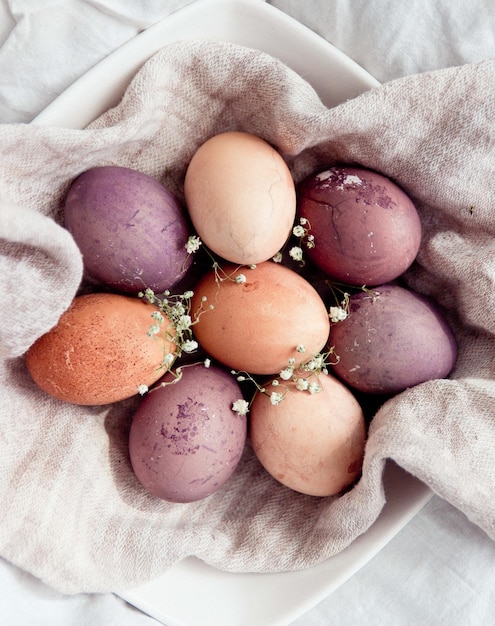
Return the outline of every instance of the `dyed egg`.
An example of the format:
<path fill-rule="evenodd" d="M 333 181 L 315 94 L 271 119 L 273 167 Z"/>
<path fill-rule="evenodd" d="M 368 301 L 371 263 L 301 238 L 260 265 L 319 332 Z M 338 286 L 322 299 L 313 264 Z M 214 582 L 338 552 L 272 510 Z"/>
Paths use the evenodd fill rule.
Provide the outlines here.
<path fill-rule="evenodd" d="M 297 492 L 315 496 L 330 496 L 339 494 L 357 480 L 361 472 L 366 439 L 366 424 L 360 405 L 348 389 L 337 379 L 330 375 L 321 375 L 317 378 L 322 390 L 317 393 L 297 390 L 294 382 L 284 382 L 285 395 L 279 404 L 273 404 L 269 397 L 272 392 L 279 393 L 282 386 L 266 386 L 266 393 L 257 393 L 250 408 L 250 436 L 255 454 L 266 470 L 279 482 Z"/>
<path fill-rule="evenodd" d="M 298 188 L 298 210 L 301 217 L 308 220 L 315 246 L 307 251 L 308 257 L 332 279 L 352 285 L 371 286 L 388 282 L 398 277 L 407 270 L 416 258 L 421 240 L 421 223 L 416 209 L 410 198 L 391 180 L 375 172 L 362 168 L 344 166 L 331 168 L 305 179 Z"/>
<path fill-rule="evenodd" d="M 249 265 L 266 261 L 276 254 L 290 235 L 296 211 L 296 201 L 295 186 L 289 170 L 281 155 L 263 139 L 244 132 L 227 132 L 211 137 L 194 154 L 187 170 L 184 185 L 185 199 L 192 222 L 203 242 L 216 254 L 230 262 Z"/>
<path fill-rule="evenodd" d="M 148 337 L 148 331 L 157 322 L 151 317 L 157 308 L 136 298 L 115 294 L 95 293 L 75 298 L 71 306 L 60 318 L 57 325 L 33 344 L 26 354 L 26 366 L 33 380 L 42 390 L 54 397 L 67 402 L 84 405 L 96 405 L 112 403 L 136 395 L 140 385 L 150 386 L 163 375 L 165 368 L 163 364 L 165 354 L 175 352 L 175 344 L 166 338 L 175 332 L 166 318 L 161 324 L 163 331 Z"/>
<path fill-rule="evenodd" d="M 198 364 L 182 369 L 182 377 L 178 382 L 154 389 L 142 399 L 132 421 L 129 438 L 129 448 L 132 467 L 138 479 L 147 491 L 162 499 L 179 503 L 191 502 L 202 499 L 216 491 L 230 478 L 239 463 L 245 443 L 247 430 L 246 416 L 232 411 L 233 402 L 243 397 L 238 384 L 232 375 L 219 367 L 212 366 L 208 368 Z"/>
<path fill-rule="evenodd" d="M 104 166 L 90 169 L 79 176 L 71 185 L 66 197 L 64 211 L 65 227 L 70 231 L 83 255 L 84 266 L 88 274 L 102 283 L 124 293 L 135 294 L 146 288 L 161 292 L 171 288 L 184 277 L 193 260 L 185 248 L 191 229 L 186 212 L 177 199 L 167 188 L 151 177 L 130 168 L 115 166 Z"/>
<path fill-rule="evenodd" d="M 444 378 L 449 374 L 455 364 L 457 349 L 453 333 L 437 306 L 419 294 L 397 285 L 382 285 L 369 292 L 360 292 L 350 296 L 349 317 L 331 326 L 330 341 L 339 360 L 331 370 L 350 387 L 368 394 L 394 394 L 428 380 Z"/>
<path fill-rule="evenodd" d="M 290 359 L 294 359 L 295 365 L 308 361 L 326 345 L 330 327 L 329 317 L 324 304 L 317 292 L 309 283 L 295 272 L 274 262 L 268 261 L 251 268 L 229 265 L 223 266 L 221 274 L 213 270 L 206 274 L 195 287 L 190 310 L 199 319 L 193 327 L 196 338 L 204 350 L 217 360 L 233 369 L 246 371 L 253 374 L 274 374 L 286 368 Z"/>

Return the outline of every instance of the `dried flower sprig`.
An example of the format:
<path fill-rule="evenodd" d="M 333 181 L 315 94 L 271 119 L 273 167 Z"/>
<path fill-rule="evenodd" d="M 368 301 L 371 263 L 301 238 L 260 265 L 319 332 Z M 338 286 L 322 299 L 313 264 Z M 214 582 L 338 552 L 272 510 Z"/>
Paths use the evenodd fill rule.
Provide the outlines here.
<path fill-rule="evenodd" d="M 271 405 L 279 405 L 291 390 L 289 383 L 292 383 L 296 390 L 306 392 L 312 395 L 319 393 L 322 389 L 319 379 L 319 375 L 328 375 L 330 366 L 338 363 L 339 359 L 332 346 L 327 352 L 317 354 L 304 363 L 296 365 L 296 358 L 290 358 L 286 367 L 281 370 L 278 375 L 262 384 L 250 373 L 244 371 L 230 370 L 239 382 L 249 381 L 253 384 L 258 392 L 268 395 L 268 387 L 277 387 L 269 393 Z M 298 345 L 296 351 L 303 354 L 306 348 L 302 345 Z M 243 405 L 247 413 L 251 404 Z"/>
<path fill-rule="evenodd" d="M 288 254 L 292 260 L 300 263 L 301 267 L 305 265 L 304 254 L 304 248 L 310 249 L 315 247 L 314 235 L 310 233 L 311 227 L 308 219 L 300 216 L 299 223 L 293 226 L 291 234 L 298 239 L 297 245 L 292 246 L 289 250 Z M 279 251 L 272 258 L 272 260 L 278 263 L 282 262 L 283 258 L 283 252 Z"/>
<path fill-rule="evenodd" d="M 206 298 L 201 299 L 201 308 L 191 316 L 191 302 L 194 292 L 189 290 L 181 294 L 172 295 L 167 289 L 162 296 L 157 296 L 152 289 L 148 288 L 137 295 L 159 308 L 150 315 L 153 321 L 148 330 L 148 336 L 160 335 L 164 333 L 167 339 L 175 345 L 176 349 L 174 353 L 165 352 L 162 364 L 163 367 L 170 370 L 175 360 L 185 353 L 191 353 L 198 349 L 198 344 L 193 336 L 192 327 L 198 322 L 200 317 L 207 309 L 203 308 Z M 167 319 L 169 325 L 163 328 Z M 214 307 L 209 305 L 208 310 Z"/>

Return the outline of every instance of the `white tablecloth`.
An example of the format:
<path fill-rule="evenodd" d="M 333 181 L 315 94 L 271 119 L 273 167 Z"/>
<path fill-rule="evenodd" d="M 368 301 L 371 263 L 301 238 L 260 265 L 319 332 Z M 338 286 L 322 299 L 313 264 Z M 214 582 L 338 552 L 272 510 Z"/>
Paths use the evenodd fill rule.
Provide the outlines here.
<path fill-rule="evenodd" d="M 436 497 L 367 565 L 326 599 L 295 622 L 295 626 L 339 625 L 414 626 L 418 625 L 483 626 L 495 621 L 495 543 L 448 504 Z M 0 0 L 0 123 L 29 121 L 80 75 L 143 29 L 191 1 L 184 0 Z M 410 0 L 406 2 L 386 0 L 273 0 L 272 4 L 297 19 L 337 46 L 382 82 L 404 75 L 495 57 L 495 13 L 492 0 Z M 0 559 L 0 621 L 11 626 L 82 626 L 95 625 L 144 626 L 158 623 L 112 594 L 65 596 L 49 588 L 29 574 Z"/>

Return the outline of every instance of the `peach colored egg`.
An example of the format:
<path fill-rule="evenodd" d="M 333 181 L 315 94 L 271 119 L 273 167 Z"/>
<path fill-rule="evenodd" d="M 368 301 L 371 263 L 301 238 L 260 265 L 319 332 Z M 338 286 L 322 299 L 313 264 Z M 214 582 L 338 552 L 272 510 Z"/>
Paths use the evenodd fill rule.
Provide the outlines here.
<path fill-rule="evenodd" d="M 190 310 L 196 316 L 203 310 L 193 328 L 196 338 L 204 350 L 217 360 L 233 369 L 246 371 L 252 374 L 275 374 L 286 368 L 290 359 L 294 359 L 296 364 L 306 362 L 325 347 L 330 330 L 329 317 L 323 302 L 313 286 L 291 269 L 268 260 L 253 268 L 228 265 L 222 267 L 222 272 L 209 271 L 195 287 Z M 299 346 L 304 346 L 304 352 L 298 351 Z"/>
<path fill-rule="evenodd" d="M 297 390 L 293 381 L 286 383 L 286 393 L 280 404 L 272 404 L 269 394 L 284 391 L 281 385 L 266 387 L 267 394 L 257 393 L 251 405 L 250 434 L 254 451 L 264 468 L 279 482 L 297 492 L 315 496 L 328 496 L 337 495 L 357 480 L 361 473 L 366 437 L 366 424 L 360 405 L 348 389 L 337 379 L 330 375 L 320 375 L 317 379 L 323 389 L 318 393 L 312 394 L 307 391 Z"/>
<path fill-rule="evenodd" d="M 226 132 L 214 136 L 201 145 L 192 158 L 187 170 L 184 185 L 185 199 L 192 222 L 199 236 L 210 249 L 221 257 L 234 263 L 251 264 L 266 261 L 279 251 L 289 236 L 296 213 L 296 197 L 295 186 L 289 170 L 281 155 L 268 143 L 259 137 L 243 132 Z"/>
<path fill-rule="evenodd" d="M 33 381 L 47 393 L 61 400 L 81 405 L 95 405 L 111 403 L 136 395 L 140 385 L 150 386 L 164 374 L 163 354 L 175 352 L 175 344 L 165 337 L 174 332 L 169 321 L 164 317 L 159 334 L 148 336 L 148 331 L 156 321 L 150 316 L 158 308 L 139 299 L 126 296 L 106 293 L 95 293 L 76 297 L 71 306 L 61 317 L 57 325 L 33 344 L 26 355 L 26 364 Z"/>

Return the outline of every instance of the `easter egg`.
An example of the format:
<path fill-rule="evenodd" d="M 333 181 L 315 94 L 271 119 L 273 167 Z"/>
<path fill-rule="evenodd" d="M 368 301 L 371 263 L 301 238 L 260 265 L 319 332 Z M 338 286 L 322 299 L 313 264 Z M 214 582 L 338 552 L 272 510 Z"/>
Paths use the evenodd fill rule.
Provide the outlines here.
<path fill-rule="evenodd" d="M 329 341 L 338 357 L 338 361 L 331 370 L 350 387 L 368 394 L 396 394 L 408 388 L 429 380 L 444 378 L 450 373 L 456 361 L 457 347 L 453 333 L 438 306 L 432 301 L 415 292 L 398 285 L 381 285 L 370 290 L 353 294 L 349 301 L 349 315 L 345 320 L 332 324 Z"/>
<path fill-rule="evenodd" d="M 184 190 L 187 207 L 194 226 L 205 245 L 222 258 L 233 263 L 244 264 L 255 264 L 268 260 L 278 252 L 289 236 L 296 212 L 296 201 L 295 186 L 289 170 L 281 155 L 268 143 L 259 137 L 243 132 L 225 132 L 212 137 L 200 146 L 191 159 L 185 177 Z"/>
<path fill-rule="evenodd" d="M 243 370 L 253 374 L 274 374 L 285 368 L 292 358 L 296 365 L 305 362 L 325 347 L 329 335 L 330 323 L 324 303 L 312 285 L 292 270 L 268 260 L 252 268 L 229 265 L 222 266 L 222 272 L 211 270 L 196 284 L 191 302 L 191 312 L 198 319 L 193 328 L 196 338 L 205 351 L 225 365 L 237 370 Z"/>
<path fill-rule="evenodd" d="M 66 197 L 64 209 L 64 222 L 82 252 L 85 269 L 92 278 L 123 293 L 135 294 L 148 287 L 159 293 L 170 289 L 184 277 L 192 262 L 185 248 L 191 229 L 186 211 L 175 196 L 157 180 L 131 168 L 115 166 L 94 167 L 83 173 L 72 182 Z"/>
<path fill-rule="evenodd" d="M 322 390 L 314 393 L 297 389 L 295 381 L 284 382 L 283 387 L 270 385 L 266 387 L 266 393 L 257 393 L 251 405 L 250 414 L 250 435 L 254 452 L 265 469 L 279 482 L 297 492 L 315 496 L 330 496 L 339 494 L 360 476 L 366 439 L 366 424 L 360 405 L 348 389 L 337 379 L 330 375 L 321 375 L 316 379 Z M 271 393 L 281 393 L 284 398 L 278 403 L 271 402 Z"/>
<path fill-rule="evenodd" d="M 60 318 L 56 326 L 37 340 L 26 353 L 26 366 L 33 380 L 42 390 L 56 398 L 75 404 L 88 405 L 108 404 L 136 395 L 141 385 L 149 386 L 161 377 L 165 370 L 164 355 L 175 352 L 176 347 L 172 339 L 174 330 L 165 316 L 158 332 L 149 336 L 149 330 L 157 324 L 151 315 L 159 310 L 154 306 L 136 298 L 117 294 L 94 293 L 76 297 L 71 306 Z"/>
<path fill-rule="evenodd" d="M 247 430 L 246 415 L 235 412 L 232 405 L 243 396 L 238 384 L 230 373 L 217 366 L 204 367 L 202 363 L 182 368 L 182 377 L 178 382 L 154 388 L 141 400 L 132 421 L 129 438 L 129 450 L 133 470 L 143 487 L 152 494 L 165 500 L 181 503 L 196 501 L 202 499 L 218 490 L 231 476 L 238 465 L 245 443 Z"/>
<path fill-rule="evenodd" d="M 337 166 L 308 177 L 298 186 L 298 211 L 300 216 L 309 223 L 309 233 L 314 237 L 314 246 L 307 251 L 308 257 L 332 279 L 355 286 L 372 286 L 388 282 L 398 277 L 408 269 L 415 259 L 421 242 L 421 224 L 416 208 L 404 191 L 388 178 L 376 172 L 359 167 Z"/>

